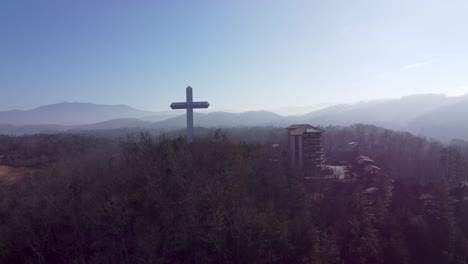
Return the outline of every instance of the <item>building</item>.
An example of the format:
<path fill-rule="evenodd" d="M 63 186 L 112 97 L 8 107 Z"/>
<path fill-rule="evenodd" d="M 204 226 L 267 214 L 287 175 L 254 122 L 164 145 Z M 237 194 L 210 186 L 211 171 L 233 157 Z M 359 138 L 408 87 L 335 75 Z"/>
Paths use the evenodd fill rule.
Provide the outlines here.
<path fill-rule="evenodd" d="M 295 124 L 297 125 L 292 125 L 287 128 L 288 136 L 291 167 L 302 169 L 306 176 L 318 176 L 323 162 L 322 137 L 323 131 L 322 129 L 305 124 Z"/>
<path fill-rule="evenodd" d="M 357 168 L 361 170 L 365 168 L 367 166 L 374 165 L 375 163 L 376 162 L 372 159 L 366 156 L 361 155 L 356 158 L 354 164 Z"/>

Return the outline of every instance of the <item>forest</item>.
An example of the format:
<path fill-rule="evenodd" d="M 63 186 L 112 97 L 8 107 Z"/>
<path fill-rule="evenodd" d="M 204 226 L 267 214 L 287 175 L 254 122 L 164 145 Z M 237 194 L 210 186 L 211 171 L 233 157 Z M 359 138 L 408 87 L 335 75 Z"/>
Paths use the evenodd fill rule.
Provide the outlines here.
<path fill-rule="evenodd" d="M 383 264 L 405 263 L 468 264 L 468 142 L 455 140 L 448 144 L 402 132 L 392 131 L 369 125 L 356 125 L 348 127 L 324 127 L 324 155 L 329 164 L 341 161 L 343 149 L 350 141 L 359 143 L 358 154 L 372 157 L 389 177 L 377 183 L 378 192 L 367 194 L 368 183 L 360 180 L 349 183 L 331 181 L 320 185 L 303 178 L 299 171 L 289 167 L 286 134 L 283 128 L 268 127 L 262 128 L 200 129 L 194 144 L 187 144 L 179 132 L 167 133 L 114 131 L 108 136 L 91 133 L 17 136 L 0 136 L 0 165 L 35 169 L 13 184 L 0 184 L 0 263 L 244 263 Z M 318 190 L 322 194 L 320 199 L 313 195 Z"/>

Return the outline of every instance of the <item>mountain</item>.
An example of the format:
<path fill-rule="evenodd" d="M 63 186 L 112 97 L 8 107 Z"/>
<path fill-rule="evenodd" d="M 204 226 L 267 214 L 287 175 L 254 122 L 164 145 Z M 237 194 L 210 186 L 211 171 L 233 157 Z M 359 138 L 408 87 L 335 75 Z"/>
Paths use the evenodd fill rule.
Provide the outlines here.
<path fill-rule="evenodd" d="M 155 113 L 153 112 L 139 110 L 125 105 L 101 105 L 89 103 L 58 103 L 39 107 L 34 109 L 25 111 L 21 110 L 6 111 L 0 112 L 0 124 L 19 125 L 39 125 L 48 124 L 71 125 L 80 125 L 101 122 L 118 118 L 140 118 L 155 115 Z"/>
<path fill-rule="evenodd" d="M 371 101 L 348 105 L 338 105 L 330 107 L 304 115 L 303 120 L 323 125 L 333 124 L 336 125 L 350 125 L 356 123 L 372 124 L 395 129 L 407 129 L 410 123 L 416 118 L 428 112 L 433 111 L 441 107 L 455 103 L 460 98 L 456 97 L 450 97 L 443 95 L 437 95 L 429 94 L 427 95 L 416 95 L 403 97 L 398 99 Z"/>
<path fill-rule="evenodd" d="M 128 128 L 134 128 L 168 130 L 184 128 L 186 125 L 186 116 L 184 114 L 169 118 L 172 115 L 166 114 L 156 114 L 151 116 L 147 116 L 140 118 L 118 118 L 90 124 L 69 126 L 40 124 L 36 125 L 0 125 L 0 134 L 14 134 L 14 135 L 39 133 L 60 132 L 66 131 L 75 132 L 97 130 L 108 130 Z M 218 112 L 206 113 L 194 112 L 195 126 L 210 127 L 225 127 L 250 126 L 287 125 L 286 117 L 267 111 L 250 111 L 252 112 L 236 113 Z M 158 120 L 168 118 L 158 122 L 152 122 L 147 120 Z"/>
<path fill-rule="evenodd" d="M 172 117 L 175 117 L 181 114 L 177 111 L 163 111 L 161 112 L 156 112 L 151 115 L 142 117 L 141 119 L 150 122 L 157 122 L 168 119 Z"/>
<path fill-rule="evenodd" d="M 284 123 L 285 117 L 268 111 L 248 111 L 250 112 L 236 113 L 219 112 L 205 113 L 195 112 L 194 114 L 195 126 L 206 127 L 224 127 L 247 126 L 263 126 L 280 124 Z M 163 129 L 176 129 L 186 127 L 186 115 L 184 114 L 179 116 L 155 123 L 152 127 Z"/>
<path fill-rule="evenodd" d="M 319 104 L 314 104 L 307 106 L 288 106 L 272 109 L 271 111 L 278 114 L 286 116 L 300 116 L 305 114 L 308 113 L 326 108 L 335 105 L 337 105 L 333 103 L 317 103 Z"/>
<path fill-rule="evenodd" d="M 459 139 L 463 139 L 468 140 L 468 96 L 465 96 L 456 103 L 444 106 L 424 114 L 414 119 L 410 126 L 410 130 L 417 134 L 423 135 L 444 140 Z"/>
<path fill-rule="evenodd" d="M 125 128 L 147 128 L 149 127 L 154 123 L 135 118 L 119 118 L 93 124 L 79 126 L 74 129 L 75 131 L 86 130 L 105 130 Z"/>
<path fill-rule="evenodd" d="M 443 95 L 426 94 L 402 97 L 398 99 L 382 100 L 330 106 L 301 116 L 284 116 L 268 111 L 253 111 L 240 113 L 195 111 L 194 115 L 196 127 L 274 126 L 284 127 L 294 123 L 306 123 L 323 126 L 334 125 L 351 125 L 356 123 L 371 124 L 395 130 L 404 130 L 420 135 L 445 140 L 456 138 L 468 140 L 468 96 L 451 97 Z M 0 130 L 0 134 L 23 134 L 59 131 L 72 131 L 76 132 L 93 130 L 130 129 L 144 129 L 169 130 L 184 128 L 186 124 L 186 115 L 176 111 L 156 112 L 143 111 L 122 105 L 118 106 L 98 105 L 86 103 L 62 103 L 41 107 L 27 111 L 10 111 L 0 112 Z"/>

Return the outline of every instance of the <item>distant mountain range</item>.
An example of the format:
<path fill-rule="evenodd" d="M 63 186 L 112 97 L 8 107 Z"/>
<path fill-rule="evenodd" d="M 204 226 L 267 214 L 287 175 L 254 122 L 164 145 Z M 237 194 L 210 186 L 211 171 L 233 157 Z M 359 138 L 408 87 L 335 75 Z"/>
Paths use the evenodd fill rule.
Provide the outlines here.
<path fill-rule="evenodd" d="M 0 112 L 0 124 L 19 125 L 42 125 L 46 124 L 71 125 L 80 125 L 96 123 L 118 118 L 145 118 L 154 121 L 159 121 L 171 116 L 166 113 L 158 113 L 140 110 L 124 105 L 101 105 L 89 103 L 59 103 L 40 107 L 30 110 L 16 110 Z"/>
<path fill-rule="evenodd" d="M 409 96 L 397 99 L 381 100 L 351 104 L 334 105 L 299 116 L 284 116 L 268 111 L 254 111 L 239 113 L 217 112 L 205 113 L 195 112 L 195 126 L 208 127 L 263 126 L 286 126 L 293 123 L 307 123 L 324 126 L 331 125 L 350 125 L 356 123 L 371 124 L 391 129 L 408 131 L 417 134 L 444 140 L 448 140 L 456 138 L 468 140 L 468 96 L 450 97 L 443 95 L 428 94 Z M 8 111 L 0 112 L 0 133 L 9 134 L 51 133 L 61 131 L 71 131 L 100 130 L 126 128 L 138 128 L 168 130 L 179 129 L 185 127 L 185 114 L 180 115 L 179 111 L 155 112 L 144 111 L 123 105 L 99 105 L 88 103 L 61 103 L 49 105 L 26 111 Z"/>

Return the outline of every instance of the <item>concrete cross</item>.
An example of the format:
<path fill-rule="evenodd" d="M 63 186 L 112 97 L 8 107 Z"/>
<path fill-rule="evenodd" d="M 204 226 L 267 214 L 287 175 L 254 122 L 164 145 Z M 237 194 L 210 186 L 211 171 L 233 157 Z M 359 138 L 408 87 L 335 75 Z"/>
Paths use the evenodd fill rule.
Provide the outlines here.
<path fill-rule="evenodd" d="M 194 135 L 193 128 L 193 109 L 202 108 L 207 108 L 209 107 L 209 103 L 205 101 L 201 102 L 193 102 L 193 90 L 189 85 L 186 89 L 186 102 L 179 102 L 173 103 L 169 106 L 173 109 L 186 109 L 187 127 L 187 142 L 189 143 L 193 142 L 193 133 Z"/>

